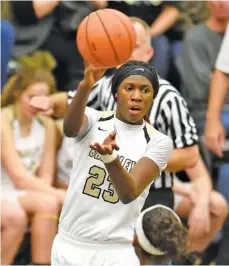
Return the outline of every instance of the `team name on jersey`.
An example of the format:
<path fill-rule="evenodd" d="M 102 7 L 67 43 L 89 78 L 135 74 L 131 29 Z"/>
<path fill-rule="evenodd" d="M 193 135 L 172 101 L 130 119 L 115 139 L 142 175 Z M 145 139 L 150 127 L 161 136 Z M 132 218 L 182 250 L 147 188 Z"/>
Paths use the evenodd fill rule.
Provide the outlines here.
<path fill-rule="evenodd" d="M 121 163 L 124 168 L 129 172 L 131 172 L 132 169 L 136 163 L 136 162 L 128 158 L 126 158 L 123 156 L 118 156 Z M 103 162 L 100 154 L 96 151 L 92 149 L 90 149 L 89 154 L 88 153 L 89 157 L 90 157 L 100 161 Z"/>

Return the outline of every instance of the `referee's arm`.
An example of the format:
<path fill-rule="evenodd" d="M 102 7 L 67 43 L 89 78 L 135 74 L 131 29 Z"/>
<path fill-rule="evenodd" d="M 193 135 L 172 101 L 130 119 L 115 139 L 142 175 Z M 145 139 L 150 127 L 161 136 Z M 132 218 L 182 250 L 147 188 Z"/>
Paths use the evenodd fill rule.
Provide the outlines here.
<path fill-rule="evenodd" d="M 190 168 L 195 166 L 197 162 L 199 157 L 198 138 L 196 127 L 193 119 L 190 114 L 188 110 L 187 105 L 183 98 L 178 94 L 174 94 L 168 101 L 166 104 L 170 111 L 167 115 L 170 116 L 167 121 L 171 121 L 169 127 L 171 131 L 172 138 L 174 147 L 173 153 L 168 162 L 167 168 L 166 170 L 170 172 L 176 172 L 181 171 L 187 168 Z"/>

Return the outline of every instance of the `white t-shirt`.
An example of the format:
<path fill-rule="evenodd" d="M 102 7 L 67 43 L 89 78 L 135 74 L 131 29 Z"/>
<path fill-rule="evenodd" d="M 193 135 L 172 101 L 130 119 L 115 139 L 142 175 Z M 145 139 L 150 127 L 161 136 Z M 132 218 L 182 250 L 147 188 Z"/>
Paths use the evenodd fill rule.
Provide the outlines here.
<path fill-rule="evenodd" d="M 222 71 L 222 72 L 227 73 L 229 74 L 229 24 L 228 24 L 224 37 L 223 41 L 221 45 L 220 51 L 217 58 L 216 63 L 216 68 Z"/>
<path fill-rule="evenodd" d="M 158 166 L 161 172 L 165 168 L 172 151 L 173 144 L 170 138 L 156 130 L 152 126 L 145 122 L 141 125 L 133 125 L 127 124 L 117 119 L 113 111 L 109 112 L 102 112 L 86 107 L 86 113 L 88 120 L 88 128 L 81 132 L 79 136 L 75 139 L 74 158 L 75 158 L 65 201 L 61 214 L 59 228 L 59 233 L 72 240 L 81 241 L 91 241 L 98 243 L 115 244 L 124 243 L 132 243 L 133 239 L 135 221 L 140 213 L 149 190 L 150 184 L 145 190 L 137 199 L 128 204 L 123 204 L 119 199 L 115 191 L 100 155 L 88 146 L 96 142 L 102 143 L 109 133 L 116 130 L 116 142 L 120 149 L 117 153 L 124 168 L 129 172 L 142 157 L 147 157 L 153 160 Z"/>

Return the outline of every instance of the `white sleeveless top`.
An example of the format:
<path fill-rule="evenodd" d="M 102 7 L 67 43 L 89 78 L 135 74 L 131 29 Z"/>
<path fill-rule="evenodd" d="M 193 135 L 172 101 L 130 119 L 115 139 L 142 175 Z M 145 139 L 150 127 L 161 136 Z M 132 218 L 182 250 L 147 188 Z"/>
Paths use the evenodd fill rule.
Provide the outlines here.
<path fill-rule="evenodd" d="M 17 152 L 23 164 L 28 171 L 35 174 L 39 167 L 41 162 L 42 155 L 44 150 L 45 134 L 45 129 L 43 125 L 36 119 L 33 120 L 33 122 L 29 136 L 20 136 L 20 128 L 19 121 L 15 118 L 12 123 L 13 134 Z M 4 168 L 2 166 L 1 171 L 1 182 L 2 192 L 11 191 L 16 189 L 10 177 Z"/>

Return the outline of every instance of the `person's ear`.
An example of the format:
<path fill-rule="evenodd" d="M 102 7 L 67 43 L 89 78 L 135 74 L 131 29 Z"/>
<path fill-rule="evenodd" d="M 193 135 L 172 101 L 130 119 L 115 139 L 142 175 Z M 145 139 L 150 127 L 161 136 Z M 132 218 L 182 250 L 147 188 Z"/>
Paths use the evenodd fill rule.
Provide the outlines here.
<path fill-rule="evenodd" d="M 154 55 L 154 49 L 155 48 L 151 47 L 147 50 L 148 62 Z"/>

